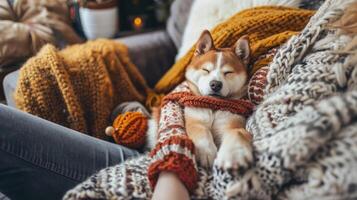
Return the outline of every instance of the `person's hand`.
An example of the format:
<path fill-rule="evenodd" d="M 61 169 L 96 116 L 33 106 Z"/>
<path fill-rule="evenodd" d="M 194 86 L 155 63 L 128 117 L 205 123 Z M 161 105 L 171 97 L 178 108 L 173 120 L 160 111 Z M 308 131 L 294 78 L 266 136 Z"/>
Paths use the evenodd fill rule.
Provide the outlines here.
<path fill-rule="evenodd" d="M 189 194 L 186 188 L 180 180 L 174 173 L 168 172 L 161 172 L 159 176 L 159 178 L 154 191 L 152 200 L 169 200 L 167 199 L 174 200 L 189 200 Z"/>

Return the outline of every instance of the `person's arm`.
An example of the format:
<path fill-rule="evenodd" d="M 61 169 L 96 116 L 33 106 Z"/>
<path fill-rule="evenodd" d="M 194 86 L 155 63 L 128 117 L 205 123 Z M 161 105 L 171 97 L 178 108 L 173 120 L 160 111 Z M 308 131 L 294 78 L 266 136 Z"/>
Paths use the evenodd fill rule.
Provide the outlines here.
<path fill-rule="evenodd" d="M 148 177 L 152 188 L 156 187 L 159 177 L 161 183 L 161 172 L 171 172 L 179 179 L 189 192 L 191 192 L 196 188 L 197 180 L 197 169 L 194 157 L 194 145 L 185 132 L 183 108 L 176 102 L 169 101 L 164 105 L 162 106 L 158 131 L 158 142 L 155 148 L 151 152 L 150 154 L 152 161 L 148 169 Z M 172 92 L 176 92 L 185 90 L 185 86 L 181 85 Z M 169 179 L 174 181 L 177 179 L 170 177 Z M 153 191 L 157 189 L 162 190 L 161 185 Z"/>
<path fill-rule="evenodd" d="M 188 191 L 185 187 L 181 181 L 176 175 L 176 174 L 169 172 L 161 172 L 159 176 L 159 178 L 157 182 L 156 188 L 155 188 L 152 200 L 168 200 L 166 199 L 175 200 L 189 200 L 189 195 Z"/>

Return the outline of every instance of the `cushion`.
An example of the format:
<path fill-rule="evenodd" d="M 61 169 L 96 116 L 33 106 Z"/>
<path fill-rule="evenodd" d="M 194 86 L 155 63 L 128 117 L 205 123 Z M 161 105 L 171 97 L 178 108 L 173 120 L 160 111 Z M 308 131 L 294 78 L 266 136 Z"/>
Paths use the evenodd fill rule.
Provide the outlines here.
<path fill-rule="evenodd" d="M 171 13 L 167 23 L 167 31 L 174 43 L 177 49 L 181 46 L 182 36 L 187 22 L 192 2 L 195 0 L 176 0 L 172 3 L 171 8 Z"/>
<path fill-rule="evenodd" d="M 81 41 L 81 40 L 72 29 L 70 26 L 69 15 L 69 11 L 65 0 L 37 1 L 39 0 L 23 0 L 7 1 L 1 0 L 0 5 L 0 67 L 12 64 L 16 62 L 22 61 L 34 54 L 46 43 L 56 43 L 56 37 L 62 38 L 69 43 L 75 43 Z"/>

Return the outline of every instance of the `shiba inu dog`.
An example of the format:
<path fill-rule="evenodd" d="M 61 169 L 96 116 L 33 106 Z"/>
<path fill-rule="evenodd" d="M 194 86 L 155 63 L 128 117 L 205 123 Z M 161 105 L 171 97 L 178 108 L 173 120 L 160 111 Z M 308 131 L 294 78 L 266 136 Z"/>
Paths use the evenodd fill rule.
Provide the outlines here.
<path fill-rule="evenodd" d="M 217 166 L 225 169 L 247 167 L 253 160 L 250 134 L 245 129 L 245 117 L 241 115 L 232 113 L 228 111 L 197 107 L 184 107 L 184 117 L 186 132 L 195 145 L 195 154 L 196 160 L 202 167 L 211 167 L 215 159 Z M 200 96 L 208 96 L 223 99 L 239 99 L 246 95 L 248 78 L 247 67 L 249 60 L 250 53 L 249 40 L 245 37 L 240 38 L 232 48 L 215 48 L 210 32 L 206 30 L 201 35 L 196 45 L 194 56 L 191 61 L 186 70 L 185 75 L 189 90 L 195 95 Z M 160 109 L 154 109 L 152 116 L 148 122 L 146 149 L 150 150 L 154 148 L 158 138 L 158 125 Z M 145 106 L 134 106 L 133 104 L 132 109 L 126 106 L 128 110 L 123 110 L 123 112 L 132 111 L 140 111 L 145 110 Z M 113 127 L 111 132 L 108 128 L 108 135 L 112 135 Z"/>
<path fill-rule="evenodd" d="M 226 169 L 232 168 L 247 167 L 253 160 L 250 134 L 245 129 L 245 117 L 240 115 L 231 113 L 227 111 L 214 110 L 203 108 L 185 107 L 184 112 L 186 131 L 188 135 L 195 145 L 196 151 L 196 160 L 204 167 L 211 167 L 214 161 L 220 167 Z M 208 96 L 227 99 L 238 99 L 246 95 L 246 91 L 248 79 L 247 66 L 249 61 L 250 53 L 249 40 L 244 36 L 239 39 L 232 48 L 215 48 L 210 32 L 206 30 L 201 35 L 197 43 L 195 52 L 191 62 L 186 70 L 185 76 L 190 89 L 195 95 Z"/>

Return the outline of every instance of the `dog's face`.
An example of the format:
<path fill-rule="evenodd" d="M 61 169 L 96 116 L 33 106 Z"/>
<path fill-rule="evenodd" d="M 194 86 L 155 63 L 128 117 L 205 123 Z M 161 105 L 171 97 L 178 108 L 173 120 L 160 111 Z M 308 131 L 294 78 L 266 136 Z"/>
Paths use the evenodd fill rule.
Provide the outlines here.
<path fill-rule="evenodd" d="M 197 95 L 221 97 L 224 98 L 238 98 L 242 96 L 245 90 L 248 77 L 247 70 L 247 65 L 249 61 L 249 40 L 245 37 L 240 38 L 232 48 L 215 48 L 213 42 L 211 35 L 208 31 L 204 31 L 197 43 L 195 53 L 189 66 L 187 67 L 185 75 L 191 90 Z"/>

